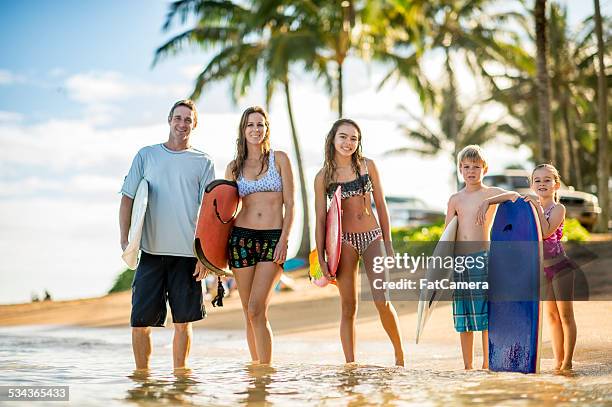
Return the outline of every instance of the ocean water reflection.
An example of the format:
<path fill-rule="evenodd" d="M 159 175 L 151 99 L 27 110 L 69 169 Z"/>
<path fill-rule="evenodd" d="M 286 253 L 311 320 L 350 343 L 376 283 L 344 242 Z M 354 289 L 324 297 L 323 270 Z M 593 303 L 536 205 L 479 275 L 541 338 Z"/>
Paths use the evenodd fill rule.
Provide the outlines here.
<path fill-rule="evenodd" d="M 0 385 L 69 385 L 71 405 L 206 405 L 223 406 L 246 405 L 324 405 L 335 406 L 398 405 L 491 404 L 535 405 L 578 402 L 582 405 L 601 405 L 612 403 L 612 368 L 609 357 L 602 354 L 601 362 L 584 364 L 576 363 L 576 370 L 573 376 L 558 376 L 549 371 L 553 361 L 543 360 L 543 373 L 538 375 L 507 374 L 478 371 L 465 372 L 457 368 L 457 349 L 422 346 L 409 348 L 408 369 L 382 365 L 391 356 L 386 343 L 364 342 L 359 344 L 361 364 L 342 364 L 339 344 L 320 341 L 300 341 L 277 338 L 276 362 L 273 367 L 256 366 L 245 362 L 249 357 L 240 333 L 197 331 L 191 357 L 191 368 L 183 371 L 171 371 L 171 330 L 159 330 L 154 333 L 154 350 L 152 368 L 148 373 L 134 372 L 132 359 L 129 329 L 93 329 L 50 327 L 0 329 Z"/>

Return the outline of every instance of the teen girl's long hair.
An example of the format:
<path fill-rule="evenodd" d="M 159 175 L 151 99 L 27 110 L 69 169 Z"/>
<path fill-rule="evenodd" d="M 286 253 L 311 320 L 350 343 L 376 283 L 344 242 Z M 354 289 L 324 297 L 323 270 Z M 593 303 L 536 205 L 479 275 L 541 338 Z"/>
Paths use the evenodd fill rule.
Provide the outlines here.
<path fill-rule="evenodd" d="M 352 125 L 358 132 L 358 147 L 351 157 L 351 165 L 358 178 L 360 174 L 359 167 L 359 163 L 362 162 L 363 157 L 362 152 L 362 134 L 360 129 L 356 122 L 350 119 L 343 118 L 336 121 L 332 126 L 326 137 L 325 146 L 324 177 L 324 183 L 326 191 L 336 178 L 336 164 L 334 160 L 335 154 L 334 139 L 339 127 L 344 124 Z"/>
<path fill-rule="evenodd" d="M 534 173 L 538 170 L 544 168 L 548 169 L 552 172 L 555 183 L 560 183 L 561 182 L 560 175 L 558 171 L 553 165 L 549 164 L 540 164 L 536 166 L 532 172 L 530 181 L 533 186 L 533 181 Z M 553 201 L 556 203 L 559 203 L 559 197 L 558 190 L 555 190 L 553 197 Z"/>
<path fill-rule="evenodd" d="M 266 129 L 263 139 L 260 145 L 262 154 L 261 161 L 261 167 L 258 175 L 262 174 L 267 168 L 270 152 L 270 135 L 269 118 L 268 114 L 263 107 L 257 106 L 253 106 L 246 109 L 241 116 L 236 143 L 236 150 L 232 172 L 233 175 L 236 180 L 241 176 L 248 154 L 248 150 L 246 146 L 246 129 L 248 122 L 249 115 L 253 113 L 260 113 L 264 118 Z"/>

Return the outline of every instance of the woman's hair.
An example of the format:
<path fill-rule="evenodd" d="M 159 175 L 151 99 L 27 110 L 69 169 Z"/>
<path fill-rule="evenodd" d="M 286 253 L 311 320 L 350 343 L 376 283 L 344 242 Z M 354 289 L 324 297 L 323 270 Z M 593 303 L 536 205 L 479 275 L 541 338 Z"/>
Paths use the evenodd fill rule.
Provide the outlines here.
<path fill-rule="evenodd" d="M 354 171 L 359 177 L 359 164 L 363 158 L 362 153 L 362 134 L 360 129 L 356 122 L 350 119 L 343 118 L 336 121 L 332 126 L 326 137 L 325 146 L 324 177 L 324 181 L 325 189 L 327 190 L 329 186 L 334 180 L 336 168 L 336 164 L 334 160 L 335 152 L 334 139 L 339 127 L 344 124 L 352 125 L 357 130 L 358 136 L 358 147 L 351 157 L 351 164 Z"/>
<path fill-rule="evenodd" d="M 533 186 L 533 181 L 535 172 L 540 169 L 545 168 L 551 171 L 552 172 L 555 183 L 560 183 L 561 181 L 560 176 L 558 171 L 553 165 L 549 164 L 540 164 L 536 166 L 532 172 L 530 180 L 530 181 Z M 559 203 L 559 195 L 557 190 L 555 190 L 553 197 L 553 199 L 555 203 Z"/>
<path fill-rule="evenodd" d="M 269 138 L 270 134 L 269 117 L 264 108 L 259 106 L 253 106 L 246 109 L 241 116 L 236 143 L 236 150 L 232 172 L 234 179 L 238 179 L 242 172 L 246 160 L 248 156 L 248 150 L 246 146 L 246 137 L 245 133 L 248 122 L 249 115 L 253 113 L 260 113 L 264 118 L 266 129 L 263 139 L 260 145 L 262 155 L 261 166 L 259 174 L 263 173 L 269 159 L 270 149 L 270 143 Z"/>

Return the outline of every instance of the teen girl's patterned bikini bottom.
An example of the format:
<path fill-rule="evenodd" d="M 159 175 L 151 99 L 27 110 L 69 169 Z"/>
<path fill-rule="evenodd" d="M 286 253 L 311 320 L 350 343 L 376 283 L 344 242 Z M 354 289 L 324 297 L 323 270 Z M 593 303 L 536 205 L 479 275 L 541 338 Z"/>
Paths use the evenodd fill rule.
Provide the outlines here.
<path fill-rule="evenodd" d="M 369 231 L 364 232 L 352 233 L 342 233 L 342 242 L 347 244 L 354 248 L 358 255 L 362 256 L 363 254 L 371 244 L 373 242 L 383 237 L 381 228 L 377 228 Z"/>

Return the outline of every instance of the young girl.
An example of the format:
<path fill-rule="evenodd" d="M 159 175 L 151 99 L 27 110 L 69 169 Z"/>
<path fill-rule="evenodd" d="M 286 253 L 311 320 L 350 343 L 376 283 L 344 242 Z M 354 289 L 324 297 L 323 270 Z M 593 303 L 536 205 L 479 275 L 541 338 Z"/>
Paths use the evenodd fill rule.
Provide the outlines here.
<path fill-rule="evenodd" d="M 349 119 L 340 119 L 334 123 L 326 138 L 324 166 L 315 177 L 316 245 L 323 274 L 329 279 L 333 279 L 328 270 L 324 256 L 326 213 L 326 197 L 330 198 L 340 185 L 342 196 L 342 227 L 343 231 L 341 255 L 336 278 L 341 300 L 341 312 L 340 335 L 346 363 L 354 362 L 355 334 L 355 319 L 357 308 L 357 279 L 359 259 L 363 259 L 366 271 L 371 284 L 374 278 L 373 267 L 374 258 L 378 256 L 393 255 L 391 240 L 389 217 L 379 176 L 374 162 L 361 156 L 361 132 L 357 124 Z M 395 354 L 395 365 L 404 366 L 404 356 L 397 314 L 391 303 L 385 299 L 380 290 L 372 290 L 374 301 L 383 326 L 393 345 Z M 380 226 L 370 209 L 372 196 L 376 205 Z"/>
<path fill-rule="evenodd" d="M 247 341 L 252 360 L 256 363 L 267 364 L 271 363 L 272 347 L 272 330 L 267 318 L 269 301 L 272 290 L 280 277 L 287 254 L 288 238 L 294 215 L 293 177 L 289 160 L 284 152 L 270 150 L 270 134 L 268 114 L 263 108 L 257 106 L 245 109 L 240 121 L 235 159 L 228 164 L 225 175 L 226 179 L 235 180 L 238 185 L 239 194 L 242 198 L 242 207 L 234 223 L 229 242 L 229 262 L 234 274 L 245 318 Z"/>
<path fill-rule="evenodd" d="M 548 164 L 537 165 L 532 174 L 531 187 L 538 197 L 526 197 L 525 201 L 532 202 L 537 209 L 543 236 L 544 258 L 544 271 L 549 283 L 547 289 L 547 301 L 543 301 L 550 325 L 554 357 L 555 357 L 555 370 L 572 370 L 572 359 L 576 341 L 577 331 L 573 310 L 574 271 L 574 265 L 568 258 L 561 243 L 565 213 L 565 207 L 559 203 L 558 192 L 560 185 L 560 177 L 556 168 Z"/>
<path fill-rule="evenodd" d="M 555 360 L 555 370 L 572 370 L 572 359 L 576 341 L 577 330 L 574 318 L 572 301 L 574 288 L 574 264 L 566 255 L 561 242 L 565 212 L 565 207 L 559 203 L 558 192 L 560 185 L 560 177 L 556 168 L 548 164 L 539 164 L 532 173 L 531 187 L 538 197 L 526 196 L 524 200 L 533 204 L 537 211 L 542 232 L 544 255 L 544 270 L 548 284 L 546 288 L 546 299 L 544 303 L 545 312 L 550 323 L 553 349 Z M 513 200 L 516 193 L 511 192 L 496 196 L 484 201 L 479 210 L 479 217 L 490 204 Z"/>

